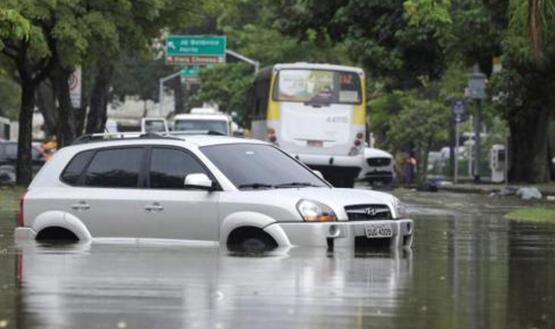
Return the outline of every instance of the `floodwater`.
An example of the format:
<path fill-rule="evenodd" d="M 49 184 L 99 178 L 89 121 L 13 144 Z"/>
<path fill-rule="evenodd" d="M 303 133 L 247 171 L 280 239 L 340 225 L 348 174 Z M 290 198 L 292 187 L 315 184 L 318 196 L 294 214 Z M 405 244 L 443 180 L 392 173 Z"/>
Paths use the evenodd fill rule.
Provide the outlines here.
<path fill-rule="evenodd" d="M 348 249 L 329 253 L 322 249 L 298 248 L 276 251 L 262 256 L 232 255 L 222 248 L 150 243 L 101 243 L 56 246 L 31 243 L 15 246 L 12 240 L 13 214 L 0 213 L 0 328 L 304 328 L 555 328 L 555 225 L 508 222 L 502 216 L 507 212 L 524 204 L 516 199 L 491 199 L 478 195 L 423 193 L 402 191 L 396 193 L 406 202 L 415 221 L 415 240 L 412 252 L 373 253 L 357 254 Z"/>

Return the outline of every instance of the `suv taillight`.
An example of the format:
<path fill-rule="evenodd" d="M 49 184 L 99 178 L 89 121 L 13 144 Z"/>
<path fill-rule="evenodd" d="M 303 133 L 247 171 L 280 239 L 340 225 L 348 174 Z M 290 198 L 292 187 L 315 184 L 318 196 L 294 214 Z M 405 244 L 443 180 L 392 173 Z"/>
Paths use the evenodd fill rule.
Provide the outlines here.
<path fill-rule="evenodd" d="M 17 223 L 20 227 L 24 226 L 24 201 L 26 194 L 25 192 L 21 197 L 19 201 L 19 212 L 17 218 Z"/>

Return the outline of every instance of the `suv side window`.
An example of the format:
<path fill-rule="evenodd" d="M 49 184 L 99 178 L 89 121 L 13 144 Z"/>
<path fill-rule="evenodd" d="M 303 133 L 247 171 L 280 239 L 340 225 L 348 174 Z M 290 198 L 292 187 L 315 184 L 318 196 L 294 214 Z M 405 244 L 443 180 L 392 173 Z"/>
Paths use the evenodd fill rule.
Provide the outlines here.
<path fill-rule="evenodd" d="M 88 151 L 82 152 L 77 154 L 69 163 L 64 170 L 61 176 L 61 180 L 66 183 L 70 185 L 77 185 L 78 181 L 86 166 L 89 162 L 91 158 L 95 151 Z"/>
<path fill-rule="evenodd" d="M 208 172 L 202 166 L 192 155 L 180 150 L 169 148 L 152 148 L 151 155 L 150 170 L 149 175 L 151 188 L 164 189 L 183 189 L 186 175 L 194 173 L 203 173 L 210 176 Z"/>
<path fill-rule="evenodd" d="M 126 188 L 138 186 L 139 177 L 142 165 L 144 150 L 143 148 L 120 148 L 116 149 L 101 150 L 96 153 L 85 174 L 84 181 L 84 186 L 103 187 L 122 187 Z"/>

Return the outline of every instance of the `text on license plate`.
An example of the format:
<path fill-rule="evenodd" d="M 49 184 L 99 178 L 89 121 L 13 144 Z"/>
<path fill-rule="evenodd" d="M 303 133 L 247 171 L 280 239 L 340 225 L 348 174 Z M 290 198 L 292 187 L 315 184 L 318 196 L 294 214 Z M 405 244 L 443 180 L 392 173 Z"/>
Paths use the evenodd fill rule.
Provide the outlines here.
<path fill-rule="evenodd" d="M 308 140 L 307 143 L 308 146 L 317 147 L 323 147 L 323 141 L 317 140 Z"/>
<path fill-rule="evenodd" d="M 391 226 L 388 224 L 379 224 L 375 223 L 377 224 L 366 224 L 365 226 L 366 236 L 369 238 L 392 237 L 393 234 Z"/>

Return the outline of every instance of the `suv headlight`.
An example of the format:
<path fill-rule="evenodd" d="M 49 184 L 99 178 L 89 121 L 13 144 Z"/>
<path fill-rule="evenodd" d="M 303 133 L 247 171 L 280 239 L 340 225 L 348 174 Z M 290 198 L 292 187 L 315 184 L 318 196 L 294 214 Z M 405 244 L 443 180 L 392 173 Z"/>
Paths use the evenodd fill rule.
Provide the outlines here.
<path fill-rule="evenodd" d="M 323 222 L 336 221 L 337 218 L 333 210 L 328 206 L 322 203 L 316 201 L 304 200 L 300 200 L 297 204 L 297 208 L 300 214 L 304 221 L 311 222 Z"/>
<path fill-rule="evenodd" d="M 397 218 L 407 218 L 408 216 L 408 212 L 406 207 L 404 203 L 402 203 L 399 199 L 395 198 L 394 201 L 394 209 L 396 217 Z"/>

